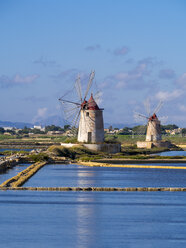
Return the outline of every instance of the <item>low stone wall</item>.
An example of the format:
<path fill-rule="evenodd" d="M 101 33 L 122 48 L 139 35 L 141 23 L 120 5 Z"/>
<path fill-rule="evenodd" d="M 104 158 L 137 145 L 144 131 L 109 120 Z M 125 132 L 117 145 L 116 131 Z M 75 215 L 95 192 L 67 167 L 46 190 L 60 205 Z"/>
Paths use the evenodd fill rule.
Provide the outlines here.
<path fill-rule="evenodd" d="M 0 172 L 4 172 L 9 169 L 14 167 L 15 165 L 19 164 L 20 160 L 18 159 L 14 159 L 8 160 L 8 159 L 4 161 L 1 161 L 0 164 Z"/>
<path fill-rule="evenodd" d="M 119 144 L 108 144 L 105 143 L 101 144 L 84 144 L 85 147 L 91 150 L 98 151 L 100 151 L 108 153 L 119 153 L 121 150 L 121 145 Z"/>
<path fill-rule="evenodd" d="M 69 143 L 61 143 L 61 146 L 63 146 L 67 148 L 70 148 L 75 146 L 79 146 L 79 144 Z"/>
<path fill-rule="evenodd" d="M 99 151 L 109 153 L 119 153 L 121 150 L 121 144 L 111 144 L 103 143 L 101 144 L 81 144 L 85 147 L 91 150 L 95 151 Z M 61 145 L 68 148 L 76 146 L 80 145 L 79 144 L 63 143 L 61 143 Z"/>
<path fill-rule="evenodd" d="M 166 159 L 149 159 L 114 159 L 116 158 L 112 159 L 111 158 L 109 159 L 102 159 L 94 160 L 90 163 L 94 162 L 100 164 L 98 163 L 107 164 L 117 165 L 138 164 L 148 164 L 161 163 L 165 164 L 169 163 L 173 164 L 174 163 L 186 164 L 186 159 L 181 158 L 179 159 L 172 158 Z"/>
<path fill-rule="evenodd" d="M 159 141 L 155 142 L 154 140 L 154 142 L 148 141 L 138 141 L 137 143 L 137 147 L 139 148 L 143 148 L 150 149 L 154 147 L 158 147 L 161 148 L 159 147 L 171 148 L 172 145 L 171 142 L 167 141 Z"/>
<path fill-rule="evenodd" d="M 172 192 L 179 191 L 186 191 L 186 188 L 170 187 L 126 187 L 122 188 L 116 187 L 0 187 L 0 190 L 21 190 L 40 191 L 108 191 L 137 191 L 141 192 L 148 191 L 163 191 L 161 192 L 168 191 Z"/>
<path fill-rule="evenodd" d="M 118 168 L 116 167 L 127 168 L 137 168 L 141 169 L 139 168 L 152 169 L 177 169 L 186 170 L 186 166 L 171 166 L 167 165 L 169 166 L 159 165 L 140 165 L 138 164 L 139 165 L 124 164 L 126 165 L 122 164 L 110 164 L 106 163 L 92 162 L 80 162 L 79 164 L 86 166 L 93 167 L 111 167 Z"/>

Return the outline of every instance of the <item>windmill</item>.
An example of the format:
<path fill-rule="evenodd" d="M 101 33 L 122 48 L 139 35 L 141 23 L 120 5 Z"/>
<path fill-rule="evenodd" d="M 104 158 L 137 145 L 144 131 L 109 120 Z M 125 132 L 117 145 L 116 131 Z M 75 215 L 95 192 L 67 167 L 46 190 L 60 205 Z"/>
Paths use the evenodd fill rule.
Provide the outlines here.
<path fill-rule="evenodd" d="M 86 87 L 84 95 L 83 96 L 82 86 L 80 76 L 78 76 L 73 89 L 65 94 L 64 96 L 59 99 L 60 103 L 61 103 L 65 118 L 68 122 L 72 128 L 78 129 L 78 142 L 91 143 L 100 143 L 104 141 L 104 137 L 103 114 L 103 109 L 99 108 L 94 98 L 92 92 L 88 101 L 87 98 L 93 83 L 93 80 L 95 76 L 95 72 L 93 70 L 90 74 L 87 86 Z"/>
<path fill-rule="evenodd" d="M 150 110 L 149 108 L 149 112 L 148 116 L 142 115 L 144 114 L 136 113 L 134 114 L 137 116 L 143 118 L 147 120 L 147 124 L 146 141 L 149 142 L 155 142 L 160 141 L 162 140 L 161 135 L 161 128 L 160 121 L 157 116 L 157 114 L 161 108 L 163 104 L 163 103 L 161 100 L 159 103 L 152 113 L 150 115 Z"/>

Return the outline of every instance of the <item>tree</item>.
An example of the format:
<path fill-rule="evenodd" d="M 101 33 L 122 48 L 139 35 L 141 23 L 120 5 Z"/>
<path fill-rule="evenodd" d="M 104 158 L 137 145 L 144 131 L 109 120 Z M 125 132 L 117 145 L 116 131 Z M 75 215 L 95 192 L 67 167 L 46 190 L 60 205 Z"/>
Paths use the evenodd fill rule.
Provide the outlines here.
<path fill-rule="evenodd" d="M 178 126 L 174 124 L 167 124 L 169 125 L 164 125 L 160 126 L 162 127 L 162 130 L 173 130 L 178 128 Z"/>
<path fill-rule="evenodd" d="M 45 127 L 45 130 L 46 132 L 51 131 L 64 131 L 64 129 L 58 126 L 53 125 L 49 125 Z"/>
<path fill-rule="evenodd" d="M 64 125 L 64 130 L 66 131 L 70 129 L 70 125 Z"/>
<path fill-rule="evenodd" d="M 183 128 L 182 131 L 182 136 L 186 136 L 186 128 Z"/>
<path fill-rule="evenodd" d="M 26 125 L 23 129 L 18 131 L 19 134 L 28 134 L 29 133 L 31 129 L 26 127 Z"/>
<path fill-rule="evenodd" d="M 119 134 L 124 135 L 130 135 L 132 131 L 131 128 L 127 127 L 124 127 L 119 133 Z"/>
<path fill-rule="evenodd" d="M 0 127 L 0 134 L 3 134 L 5 132 L 4 128 Z"/>

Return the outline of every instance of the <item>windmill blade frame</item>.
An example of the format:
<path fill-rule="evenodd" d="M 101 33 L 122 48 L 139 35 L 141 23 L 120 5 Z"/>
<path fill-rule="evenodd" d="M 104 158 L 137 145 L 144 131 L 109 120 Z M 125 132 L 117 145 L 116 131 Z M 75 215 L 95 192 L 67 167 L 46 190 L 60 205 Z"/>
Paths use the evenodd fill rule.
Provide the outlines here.
<path fill-rule="evenodd" d="M 79 103 L 74 102 L 60 98 L 57 100 L 61 101 L 62 104 L 65 102 L 77 105 L 81 106 L 81 104 Z"/>
<path fill-rule="evenodd" d="M 142 117 L 146 119 L 150 119 L 148 117 L 144 115 L 137 112 L 134 112 L 134 115 Z"/>
<path fill-rule="evenodd" d="M 85 100 L 92 85 L 93 80 L 95 76 L 95 71 L 92 71 L 90 75 L 89 80 L 85 94 L 84 98 L 84 102 Z"/>
<path fill-rule="evenodd" d="M 150 101 L 148 97 L 144 102 L 144 105 L 148 116 L 149 118 L 151 114 Z"/>
<path fill-rule="evenodd" d="M 157 114 L 160 110 L 163 105 L 163 101 L 160 101 L 154 110 L 153 113 Z"/>
<path fill-rule="evenodd" d="M 78 74 L 78 76 L 75 83 L 75 87 L 78 95 L 80 99 L 81 104 L 83 102 L 82 95 L 82 90 L 80 81 L 80 77 Z"/>

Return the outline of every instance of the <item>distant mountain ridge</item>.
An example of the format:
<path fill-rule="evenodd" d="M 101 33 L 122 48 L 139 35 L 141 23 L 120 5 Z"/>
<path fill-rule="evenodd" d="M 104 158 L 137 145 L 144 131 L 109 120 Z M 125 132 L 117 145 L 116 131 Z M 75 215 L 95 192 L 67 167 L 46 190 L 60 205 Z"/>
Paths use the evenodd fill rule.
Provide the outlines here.
<path fill-rule="evenodd" d="M 26 126 L 30 128 L 33 127 L 34 124 L 23 122 L 16 122 L 4 121 L 0 121 L 0 127 L 11 127 L 20 128 L 24 128 Z"/>
<path fill-rule="evenodd" d="M 39 125 L 43 126 L 52 125 L 60 126 L 62 127 L 67 124 L 60 116 L 54 115 L 40 121 L 34 122 L 35 123 L 22 122 L 18 122 L 4 121 L 0 121 L 0 127 L 7 127 L 24 128 L 26 125 L 26 127 L 31 128 L 35 126 L 33 125 Z"/>

